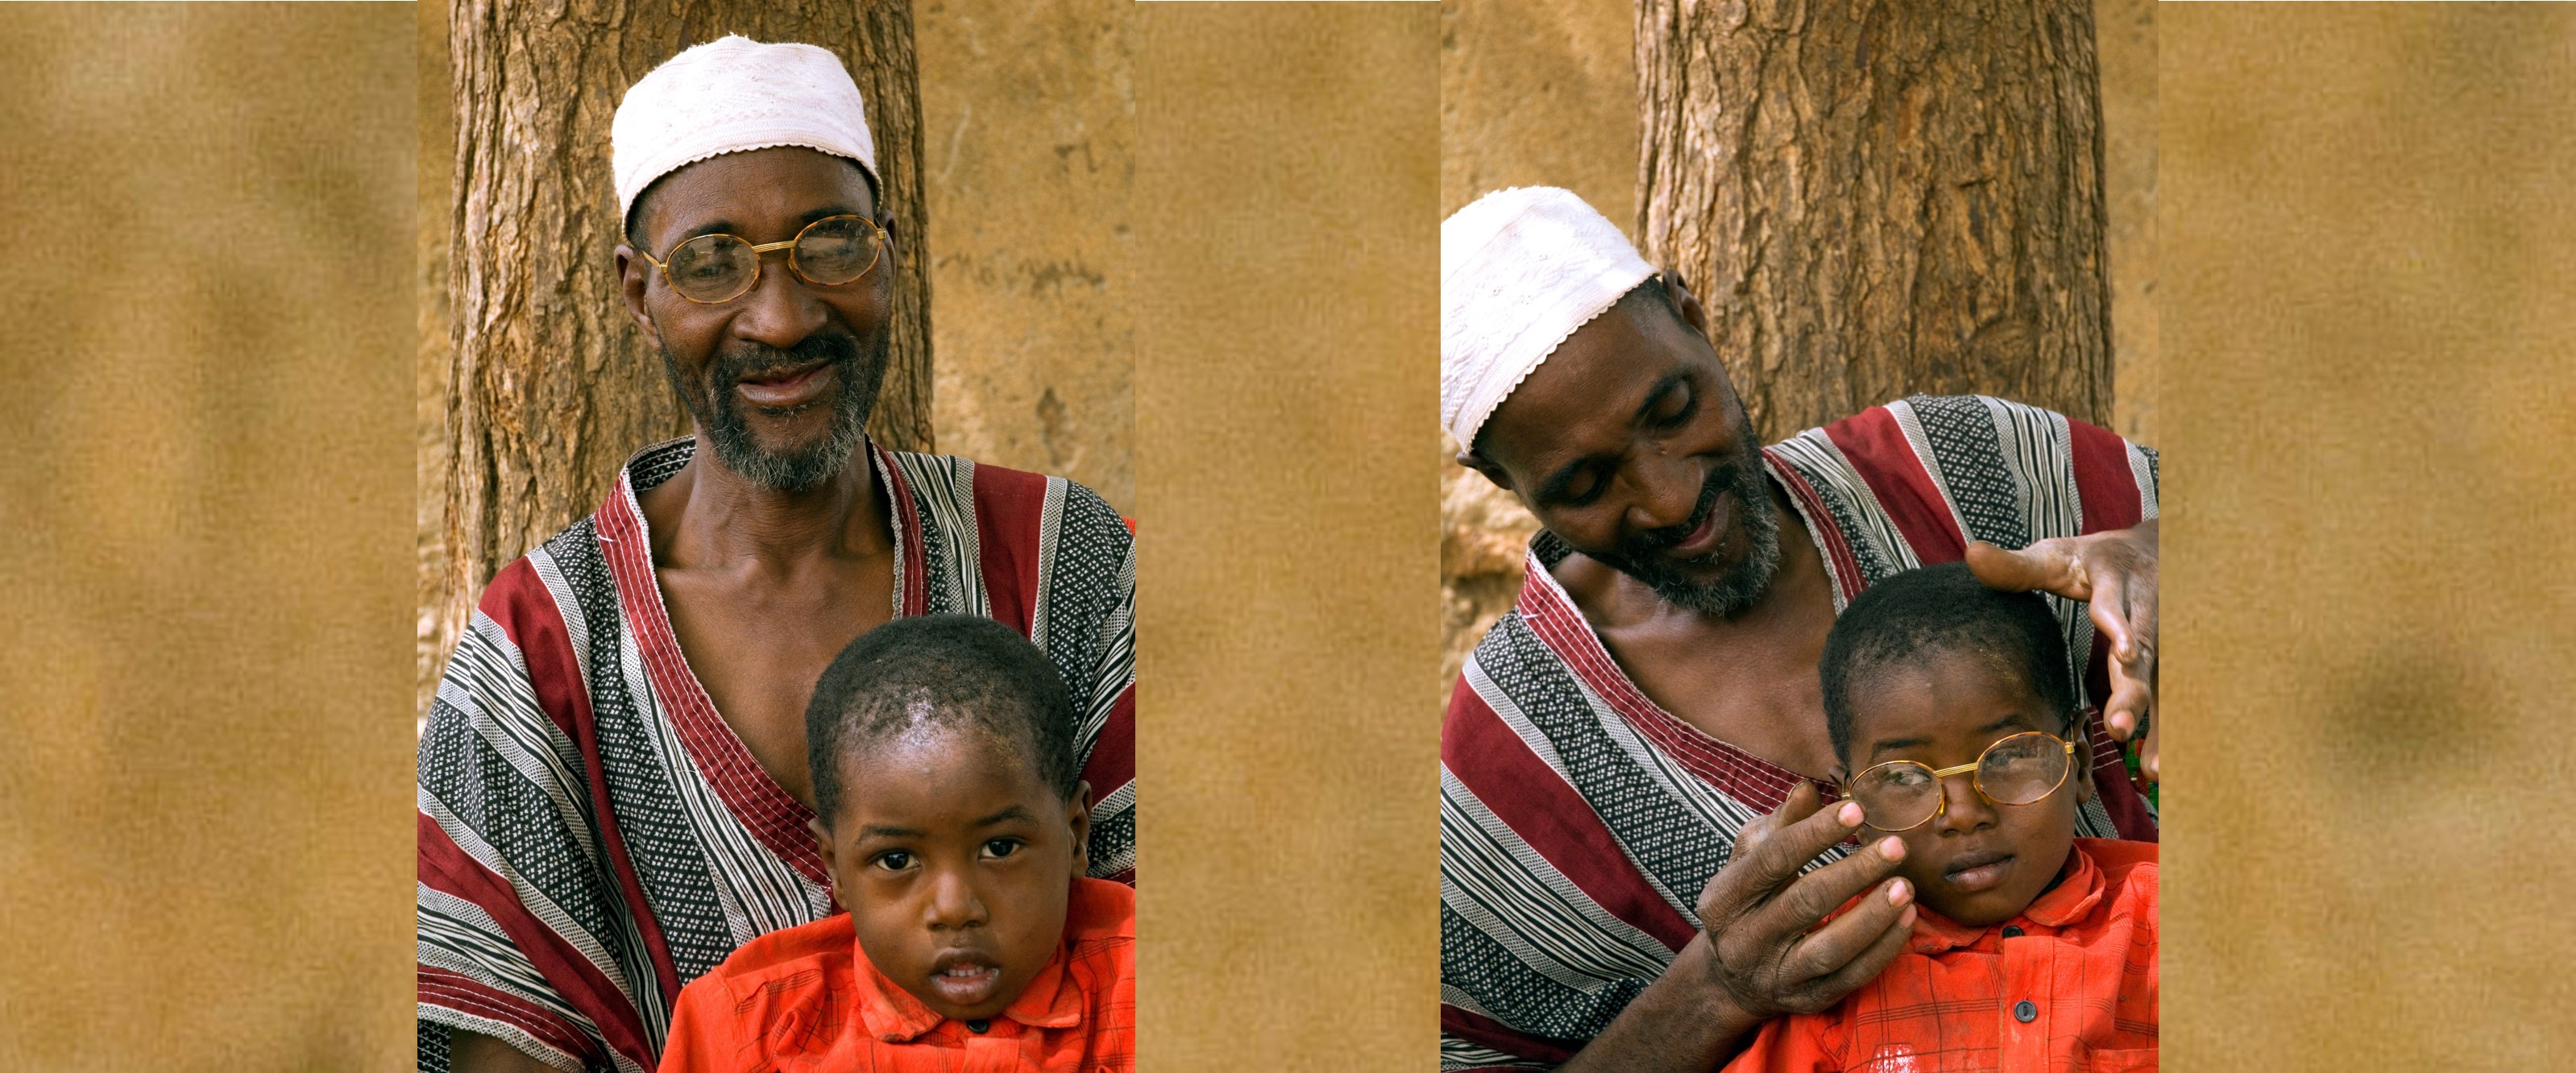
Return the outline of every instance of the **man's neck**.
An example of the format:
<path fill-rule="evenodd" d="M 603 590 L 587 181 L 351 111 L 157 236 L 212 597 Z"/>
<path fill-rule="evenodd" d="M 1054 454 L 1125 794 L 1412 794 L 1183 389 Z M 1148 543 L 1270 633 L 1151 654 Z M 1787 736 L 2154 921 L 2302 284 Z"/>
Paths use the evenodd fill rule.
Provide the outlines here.
<path fill-rule="evenodd" d="M 754 482 L 724 466 L 704 431 L 699 431 L 692 460 L 668 480 L 637 496 L 651 535 L 655 566 L 664 569 L 717 569 L 783 575 L 815 560 L 880 557 L 891 551 L 888 497 L 878 484 L 867 443 L 862 443 L 839 472 L 811 488 L 783 492 Z"/>
<path fill-rule="evenodd" d="M 1706 734 L 1787 771 L 1818 778 L 1832 769 L 1834 755 L 1824 723 L 1817 663 L 1835 616 L 1832 587 L 1812 535 L 1775 485 L 1772 502 L 1782 512 L 1779 567 L 1761 599 L 1735 616 L 1723 616 L 1668 603 L 1650 588 L 1588 557 L 1569 556 L 1554 573 L 1635 688 L 1670 714 Z"/>

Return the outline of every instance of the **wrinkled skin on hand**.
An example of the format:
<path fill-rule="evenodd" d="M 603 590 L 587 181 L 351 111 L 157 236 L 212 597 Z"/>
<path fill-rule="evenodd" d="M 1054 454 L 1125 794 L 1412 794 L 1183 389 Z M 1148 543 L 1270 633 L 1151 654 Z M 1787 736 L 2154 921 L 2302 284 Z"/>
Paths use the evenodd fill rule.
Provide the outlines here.
<path fill-rule="evenodd" d="M 1910 884 L 1891 877 L 1904 853 L 1902 840 L 1890 837 L 1802 877 L 1797 870 L 1859 827 L 1860 807 L 1847 802 L 1823 810 L 1816 788 L 1802 782 L 1778 810 L 1743 828 L 1733 856 L 1702 892 L 1697 908 L 1713 948 L 1710 973 L 1738 1009 L 1757 1021 L 1827 1009 L 1880 972 L 1903 949 L 1916 915 Z M 1816 922 L 1865 890 L 1871 891 L 1854 909 L 1819 929 Z"/>

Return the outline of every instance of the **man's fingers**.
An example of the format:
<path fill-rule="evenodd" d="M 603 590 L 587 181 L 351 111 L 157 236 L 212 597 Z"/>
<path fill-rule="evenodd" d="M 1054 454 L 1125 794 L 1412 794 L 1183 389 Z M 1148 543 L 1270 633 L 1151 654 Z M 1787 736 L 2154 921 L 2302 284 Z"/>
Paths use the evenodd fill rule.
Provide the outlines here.
<path fill-rule="evenodd" d="M 2011 551 L 1981 540 L 1970 543 L 1964 557 L 1973 575 L 1990 588 L 2002 591 L 2045 591 L 2076 600 L 2089 599 L 2088 579 L 2078 570 L 2073 545 L 2061 537 L 2039 541 L 2020 551 Z"/>
<path fill-rule="evenodd" d="M 1903 950 L 1910 936 L 1916 915 L 1910 905 L 1899 911 L 1895 924 L 1882 933 L 1865 949 L 1828 976 L 1811 984 L 1802 995 L 1804 1012 L 1821 1011 L 1876 977 Z"/>
<path fill-rule="evenodd" d="M 1788 983 L 1800 987 L 1838 971 L 1856 957 L 1875 946 L 1888 930 L 1896 927 L 1906 908 L 1914 904 L 1913 890 L 1906 880 L 1899 878 L 1878 884 L 1862 897 L 1851 911 L 1801 939 L 1785 963 Z"/>
<path fill-rule="evenodd" d="M 1782 940 L 1802 935 L 1826 915 L 1866 889 L 1893 875 L 1903 855 L 1902 840 L 1886 835 L 1830 865 L 1797 878 L 1785 890 L 1745 916 L 1738 928 L 1756 942 Z"/>
<path fill-rule="evenodd" d="M 2154 706 L 2153 691 L 2146 681 L 2137 677 L 2122 665 L 2115 662 L 2110 667 L 2110 694 L 2105 700 L 2102 710 L 2103 724 L 2117 741 L 2130 741 L 2135 737 L 2138 727 L 2149 720 Z"/>
<path fill-rule="evenodd" d="M 2137 653 L 2133 646 L 2137 636 L 2129 615 L 2126 579 L 2114 571 L 2101 570 L 2091 574 L 2089 587 L 2093 597 L 2087 604 L 2088 614 L 2095 627 L 2109 644 L 2115 663 L 2133 659 Z"/>
<path fill-rule="evenodd" d="M 2153 784 L 2160 782 L 2157 741 L 2160 730 L 2159 722 L 2151 722 L 2144 743 L 2139 755 L 2141 775 L 2144 781 Z"/>
<path fill-rule="evenodd" d="M 1846 838 L 1857 825 L 1859 806 L 1845 800 L 1829 808 L 1817 808 L 1818 795 L 1812 787 L 1801 784 L 1779 811 L 1745 828 L 1749 832 L 1760 826 L 1759 838 L 1748 840 L 1740 836 L 1730 861 L 1711 880 L 1698 903 L 1703 927 L 1712 932 L 1724 932 L 1793 878 L 1805 864 Z M 1801 807 L 1812 810 L 1801 818 L 1782 824 Z"/>
<path fill-rule="evenodd" d="M 1757 818 L 1739 831 L 1733 857 L 1739 859 L 1751 853 L 1774 832 L 1811 817 L 1820 807 L 1821 795 L 1814 785 L 1803 781 L 1794 786 L 1781 805 L 1768 814 Z"/>

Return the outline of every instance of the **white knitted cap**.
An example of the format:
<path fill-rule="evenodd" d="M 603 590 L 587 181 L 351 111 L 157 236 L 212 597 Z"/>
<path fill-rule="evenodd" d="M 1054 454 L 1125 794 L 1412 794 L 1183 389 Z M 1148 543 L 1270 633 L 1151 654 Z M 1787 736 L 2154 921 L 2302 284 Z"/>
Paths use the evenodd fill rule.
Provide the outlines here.
<path fill-rule="evenodd" d="M 1492 413 L 1564 340 L 1654 273 L 1615 225 L 1570 191 L 1548 187 L 1521 187 L 1489 193 L 1444 220 L 1441 237 L 1442 281 L 1441 419 L 1445 428 L 1467 449 Z"/>
<path fill-rule="evenodd" d="M 876 178 L 876 161 L 860 92 L 840 60 L 830 51 L 810 44 L 759 44 L 737 34 L 684 50 L 637 81 L 625 94 L 612 121 L 613 172 L 622 220 L 642 191 L 657 179 L 692 163 L 726 153 L 794 145 L 852 159 Z"/>

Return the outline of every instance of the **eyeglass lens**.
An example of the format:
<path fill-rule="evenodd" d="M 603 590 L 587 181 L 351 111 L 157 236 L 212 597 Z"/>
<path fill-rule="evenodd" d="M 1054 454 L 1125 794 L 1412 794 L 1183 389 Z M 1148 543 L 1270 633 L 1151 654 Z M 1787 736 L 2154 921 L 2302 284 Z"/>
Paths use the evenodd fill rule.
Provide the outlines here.
<path fill-rule="evenodd" d="M 1975 775 L 1976 787 L 1989 799 L 2001 805 L 2026 805 L 2047 796 L 2060 785 L 2068 772 L 2069 757 L 2062 742 L 2050 735 L 2035 732 L 2012 735 L 1993 744 L 1981 756 Z M 1931 819 L 1941 807 L 1944 790 L 1929 766 L 1907 761 L 1876 766 L 1862 773 L 1851 787 L 1852 797 L 1862 805 L 1865 822 L 1880 830 L 1905 830 Z"/>
<path fill-rule="evenodd" d="M 723 302 L 746 292 L 757 278 L 759 256 L 748 241 L 726 233 L 693 237 L 674 249 L 667 263 L 670 286 L 684 297 L 701 302 Z M 838 285 L 855 280 L 872 268 L 878 254 L 876 230 L 860 217 L 848 216 L 820 220 L 800 233 L 790 251 L 790 264 L 799 275 L 818 285 Z"/>

